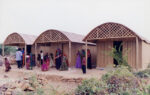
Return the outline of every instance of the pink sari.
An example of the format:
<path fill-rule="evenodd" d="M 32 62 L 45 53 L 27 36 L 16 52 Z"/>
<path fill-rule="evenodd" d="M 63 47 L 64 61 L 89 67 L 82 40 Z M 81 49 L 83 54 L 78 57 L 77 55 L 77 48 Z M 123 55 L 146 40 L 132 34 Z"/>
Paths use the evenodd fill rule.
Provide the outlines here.
<path fill-rule="evenodd" d="M 43 63 L 41 68 L 43 72 L 44 71 L 48 71 L 50 62 L 47 58 L 46 62 L 45 60 L 44 63 Z"/>

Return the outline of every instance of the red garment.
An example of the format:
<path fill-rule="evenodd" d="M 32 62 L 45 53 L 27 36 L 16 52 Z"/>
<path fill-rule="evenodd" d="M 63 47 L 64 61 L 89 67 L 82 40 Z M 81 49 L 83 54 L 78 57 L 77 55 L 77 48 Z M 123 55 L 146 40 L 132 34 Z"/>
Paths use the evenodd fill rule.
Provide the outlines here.
<path fill-rule="evenodd" d="M 5 71 L 8 72 L 11 68 L 10 64 L 8 60 L 5 60 L 5 67 L 6 67 Z"/>
<path fill-rule="evenodd" d="M 84 56 L 82 60 L 82 65 L 86 65 L 86 58 Z"/>

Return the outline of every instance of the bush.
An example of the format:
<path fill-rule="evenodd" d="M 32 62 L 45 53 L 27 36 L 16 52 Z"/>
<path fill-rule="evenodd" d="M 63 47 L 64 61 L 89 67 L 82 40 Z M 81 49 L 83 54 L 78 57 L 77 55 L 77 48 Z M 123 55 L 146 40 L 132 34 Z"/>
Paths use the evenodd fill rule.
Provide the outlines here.
<path fill-rule="evenodd" d="M 129 68 L 125 66 L 121 66 L 119 67 L 118 67 L 114 70 L 109 72 L 102 76 L 102 81 L 108 81 L 112 76 L 123 77 L 134 77 L 133 73 L 132 73 L 127 69 Z"/>
<path fill-rule="evenodd" d="M 141 78 L 150 78 L 150 69 L 148 69 L 134 73 L 136 77 Z"/>
<path fill-rule="evenodd" d="M 78 86 L 75 92 L 76 94 L 77 95 L 95 95 L 100 92 L 101 89 L 100 84 L 100 80 L 98 80 L 93 78 L 91 79 L 83 80 L 81 84 L 81 85 Z"/>
<path fill-rule="evenodd" d="M 77 88 L 75 92 L 76 92 L 76 95 L 149 95 L 148 92 L 149 91 L 147 87 L 146 89 L 146 86 L 143 86 L 143 82 L 139 79 L 136 77 L 135 77 L 133 73 L 129 71 L 127 67 L 121 66 L 123 67 L 117 68 L 114 70 L 105 74 L 106 75 L 103 75 L 101 80 L 94 79 L 84 80 Z"/>

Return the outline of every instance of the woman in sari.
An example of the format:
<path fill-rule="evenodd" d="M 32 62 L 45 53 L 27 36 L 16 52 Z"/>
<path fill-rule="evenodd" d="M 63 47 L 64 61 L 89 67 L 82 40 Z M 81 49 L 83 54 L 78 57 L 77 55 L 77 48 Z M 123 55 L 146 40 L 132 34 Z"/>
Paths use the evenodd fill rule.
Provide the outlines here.
<path fill-rule="evenodd" d="M 87 65 L 88 69 L 92 69 L 91 58 L 91 54 L 89 48 L 87 51 L 87 57 L 88 57 L 87 61 Z"/>
<path fill-rule="evenodd" d="M 28 70 L 32 69 L 30 67 L 30 61 L 31 63 L 30 58 L 30 56 L 26 56 L 26 69 Z"/>
<path fill-rule="evenodd" d="M 44 61 L 42 65 L 42 69 L 41 67 L 42 71 L 48 71 L 49 67 L 49 61 L 48 52 L 44 57 Z"/>
<path fill-rule="evenodd" d="M 56 62 L 55 60 L 56 64 L 56 69 L 59 70 L 61 65 L 61 58 L 62 54 L 61 56 L 61 50 L 59 49 L 56 50 L 56 57 L 55 58 Z"/>
<path fill-rule="evenodd" d="M 64 54 L 63 56 L 62 63 L 60 67 L 60 70 L 63 71 L 68 70 L 68 60 L 66 55 Z"/>
<path fill-rule="evenodd" d="M 50 67 L 56 66 L 55 65 L 53 59 L 53 55 L 54 54 L 50 53 Z"/>
<path fill-rule="evenodd" d="M 82 50 L 82 70 L 83 74 L 86 74 L 86 59 L 85 54 L 85 50 Z"/>
<path fill-rule="evenodd" d="M 6 72 L 10 71 L 11 67 L 9 62 L 7 58 L 5 58 L 5 72 Z"/>
<path fill-rule="evenodd" d="M 79 50 L 77 53 L 76 64 L 76 68 L 81 68 L 82 67 L 81 64 L 81 55 Z"/>

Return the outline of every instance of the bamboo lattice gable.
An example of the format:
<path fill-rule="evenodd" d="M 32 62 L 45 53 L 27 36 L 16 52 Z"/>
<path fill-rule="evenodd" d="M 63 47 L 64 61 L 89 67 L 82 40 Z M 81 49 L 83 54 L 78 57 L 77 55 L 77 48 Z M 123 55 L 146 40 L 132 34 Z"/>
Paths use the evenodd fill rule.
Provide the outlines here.
<path fill-rule="evenodd" d="M 133 38 L 138 37 L 148 43 L 150 42 L 146 40 L 142 37 L 138 35 L 136 35 L 138 34 L 134 32 L 125 26 L 121 24 L 110 22 L 109 23 L 105 23 L 99 26 L 98 26 L 91 31 L 83 40 L 85 41 L 86 40 L 90 41 L 95 40 L 109 39 L 113 39 L 126 38 Z"/>
<path fill-rule="evenodd" d="M 84 36 L 78 34 L 66 32 L 52 29 L 50 30 L 48 30 L 44 32 L 40 35 L 39 36 L 35 41 L 34 43 L 63 43 L 71 41 L 71 42 L 83 44 L 86 42 L 82 41 L 84 37 Z M 88 44 L 94 45 L 96 44 L 90 43 Z"/>
<path fill-rule="evenodd" d="M 17 46 L 27 44 L 28 45 L 32 45 L 35 40 L 36 36 L 24 34 L 18 33 L 13 33 L 9 35 L 8 36 L 5 40 L 4 43 L 4 45 L 13 45 L 11 46 L 16 45 Z"/>

